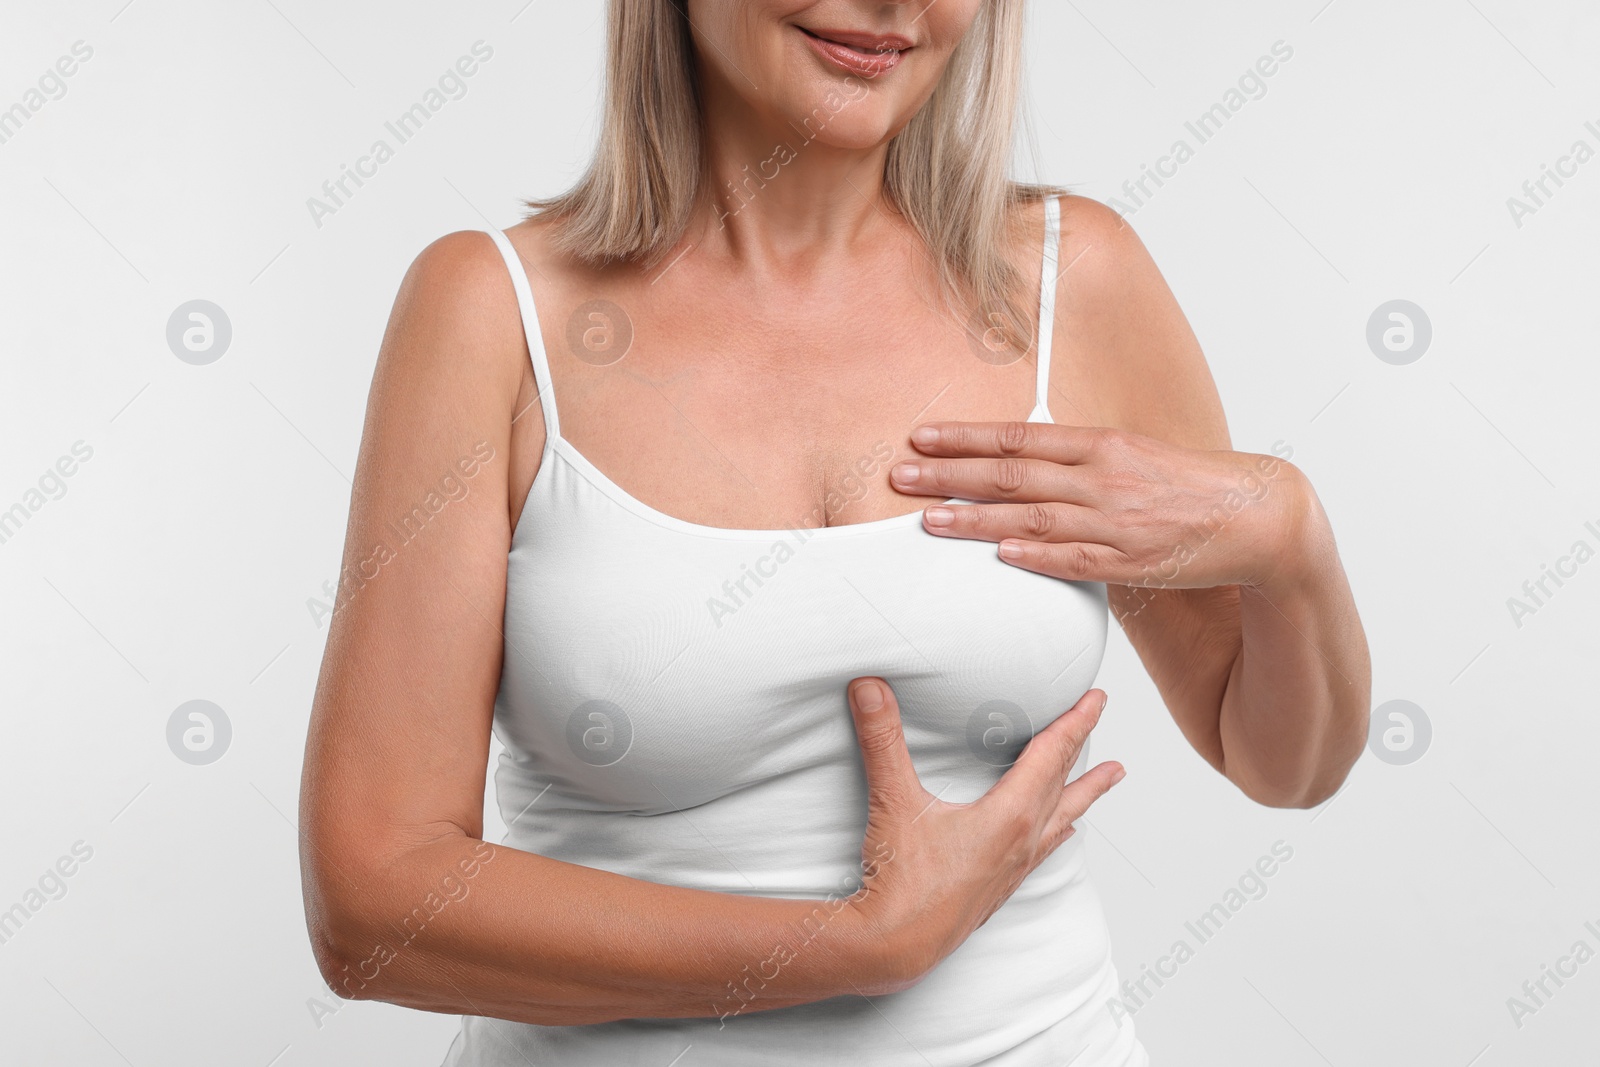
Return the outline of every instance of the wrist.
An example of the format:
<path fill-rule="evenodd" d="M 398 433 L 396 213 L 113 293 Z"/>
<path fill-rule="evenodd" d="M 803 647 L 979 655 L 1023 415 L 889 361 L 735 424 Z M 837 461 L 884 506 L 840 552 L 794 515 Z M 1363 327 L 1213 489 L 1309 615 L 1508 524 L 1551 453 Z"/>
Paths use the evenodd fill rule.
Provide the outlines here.
<path fill-rule="evenodd" d="M 919 921 L 900 922 L 885 914 L 869 890 L 848 898 L 846 907 L 838 916 L 846 928 L 846 939 L 850 947 L 852 970 L 874 988 L 863 987 L 856 991 L 869 995 L 880 995 L 902 991 L 919 983 L 937 961 L 935 952 L 927 943 L 926 915 Z"/>

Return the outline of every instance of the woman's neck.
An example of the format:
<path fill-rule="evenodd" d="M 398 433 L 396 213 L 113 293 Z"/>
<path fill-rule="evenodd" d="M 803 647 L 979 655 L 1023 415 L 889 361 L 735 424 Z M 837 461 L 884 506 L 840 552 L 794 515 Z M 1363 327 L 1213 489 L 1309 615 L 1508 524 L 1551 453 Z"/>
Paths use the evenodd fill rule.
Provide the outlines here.
<path fill-rule="evenodd" d="M 704 190 L 694 229 L 703 248 L 719 248 L 741 261 L 789 260 L 845 251 L 862 243 L 893 238 L 900 222 L 883 197 L 887 143 L 848 148 L 824 140 L 831 107 L 849 107 L 847 99 L 826 101 L 801 124 L 750 111 L 736 95 L 705 101 L 702 131 Z"/>

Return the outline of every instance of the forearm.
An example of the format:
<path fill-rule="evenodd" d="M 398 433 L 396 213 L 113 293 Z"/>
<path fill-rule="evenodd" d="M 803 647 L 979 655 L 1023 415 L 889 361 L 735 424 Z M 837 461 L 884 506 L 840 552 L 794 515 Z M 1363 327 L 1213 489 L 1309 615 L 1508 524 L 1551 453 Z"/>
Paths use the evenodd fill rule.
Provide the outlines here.
<path fill-rule="evenodd" d="M 788 900 L 725 894 L 659 885 L 456 836 L 411 849 L 383 871 L 354 879 L 326 869 L 316 881 L 328 890 L 307 901 L 319 963 L 333 990 L 348 998 L 383 1000 L 412 1008 L 551 1025 L 569 1025 L 638 1017 L 720 1017 L 799 1004 L 849 993 L 877 994 L 904 987 L 888 952 L 867 934 L 849 900 Z"/>
<path fill-rule="evenodd" d="M 1248 795 L 1262 803 L 1286 807 L 1311 807 L 1336 793 L 1365 744 L 1370 702 L 1370 662 L 1367 644 L 1327 519 L 1308 483 L 1300 485 L 1303 506 L 1292 551 L 1281 566 L 1257 584 L 1239 587 L 1240 640 L 1221 701 L 1219 728 L 1224 773 Z"/>

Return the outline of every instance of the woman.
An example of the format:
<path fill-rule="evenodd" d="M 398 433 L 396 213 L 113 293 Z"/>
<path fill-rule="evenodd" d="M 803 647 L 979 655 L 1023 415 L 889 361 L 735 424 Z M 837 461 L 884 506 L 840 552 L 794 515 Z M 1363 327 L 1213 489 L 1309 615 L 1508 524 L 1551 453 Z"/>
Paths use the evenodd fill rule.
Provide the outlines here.
<path fill-rule="evenodd" d="M 1189 742 L 1248 796 L 1267 805 L 1310 807 L 1334 793 L 1365 742 L 1369 663 L 1327 520 L 1305 478 L 1283 459 L 1234 452 L 1196 339 L 1140 243 L 1114 214 L 1089 202 L 1006 180 L 1023 24 L 1022 1 L 613 0 L 603 143 L 583 182 L 507 232 L 451 234 L 424 251 L 405 280 L 378 362 L 360 458 L 340 594 L 313 713 L 302 799 L 307 917 L 319 966 L 337 993 L 468 1016 L 447 1064 L 1133 1065 L 1148 1062 L 1126 1019 L 1111 1010 L 1118 980 L 1074 821 L 1123 774 L 1115 762 L 1089 768 L 1085 743 L 1106 696 L 1093 688 L 1113 608 Z M 495 775 L 506 843 L 479 840 L 491 727 L 507 748 Z"/>

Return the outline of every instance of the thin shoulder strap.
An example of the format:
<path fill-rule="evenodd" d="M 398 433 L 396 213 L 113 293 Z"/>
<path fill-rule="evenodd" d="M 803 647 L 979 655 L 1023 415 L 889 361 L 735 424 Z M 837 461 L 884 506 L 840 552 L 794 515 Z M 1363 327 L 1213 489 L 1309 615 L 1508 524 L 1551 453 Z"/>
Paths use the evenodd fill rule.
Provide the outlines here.
<path fill-rule="evenodd" d="M 1060 203 L 1057 197 L 1048 197 L 1045 201 L 1045 231 L 1041 270 L 1039 322 L 1038 322 L 1036 403 L 1049 415 L 1048 395 L 1059 258 L 1060 218 Z"/>
<path fill-rule="evenodd" d="M 518 302 L 527 346 L 545 422 L 546 434 L 552 440 L 559 438 L 560 432 L 551 374 L 528 278 L 520 257 L 504 232 L 496 229 L 486 231 L 496 243 L 509 271 Z"/>

